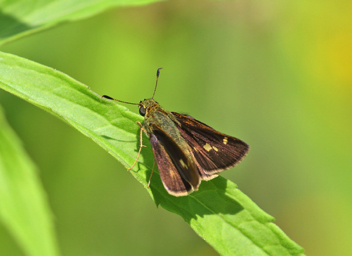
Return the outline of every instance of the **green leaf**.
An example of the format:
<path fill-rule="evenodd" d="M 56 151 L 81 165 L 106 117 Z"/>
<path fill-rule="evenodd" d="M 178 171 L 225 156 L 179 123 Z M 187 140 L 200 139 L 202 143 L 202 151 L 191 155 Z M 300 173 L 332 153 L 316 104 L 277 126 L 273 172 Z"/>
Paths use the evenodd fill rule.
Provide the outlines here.
<path fill-rule="evenodd" d="M 126 108 L 101 98 L 84 85 L 62 73 L 55 70 L 41 65 L 9 54 L 0 53 L 0 87 L 40 107 L 61 118 L 95 141 L 127 167 L 132 165 L 136 157 L 138 149 L 139 131 L 136 121 L 142 121 L 142 117 L 130 112 Z M 175 197 L 168 194 L 164 188 L 156 171 L 148 191 L 156 203 L 166 209 L 179 215 L 202 237 L 220 253 L 225 255 L 303 255 L 303 249 L 291 240 L 273 223 L 273 218 L 264 212 L 239 190 L 234 183 L 221 177 L 207 182 L 203 181 L 199 190 L 186 197 Z M 143 149 L 137 165 L 131 173 L 146 187 L 154 161 L 150 143 L 144 138 L 143 143 L 148 147 Z"/>
<path fill-rule="evenodd" d="M 13 235 L 27 255 L 45 256 L 50 255 L 59 255 L 53 228 L 52 214 L 49 208 L 45 192 L 42 187 L 36 173 L 35 168 L 31 161 L 24 151 L 19 140 L 6 122 L 0 108 L 0 219 Z"/>
<path fill-rule="evenodd" d="M 118 6 L 133 6 L 146 4 L 161 1 L 159 0 L 76 0 L 63 0 L 59 1 L 47 0 L 13 0 L 9 1 L 0 1 L 0 45 L 16 39 L 48 28 L 63 22 L 73 21 L 89 17 L 110 8 Z"/>

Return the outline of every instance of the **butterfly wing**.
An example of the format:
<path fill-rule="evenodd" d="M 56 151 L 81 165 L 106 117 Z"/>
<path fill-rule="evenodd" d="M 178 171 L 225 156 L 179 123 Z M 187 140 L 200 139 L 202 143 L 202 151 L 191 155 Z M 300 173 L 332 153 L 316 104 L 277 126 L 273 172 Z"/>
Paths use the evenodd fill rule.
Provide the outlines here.
<path fill-rule="evenodd" d="M 200 183 L 200 179 L 197 168 L 197 165 L 189 160 L 176 143 L 162 131 L 154 127 L 153 132 L 149 137 L 152 147 L 155 159 L 157 163 L 162 182 L 165 188 L 171 195 L 178 196 L 183 196 L 188 194 L 195 190 L 197 190 Z"/>
<path fill-rule="evenodd" d="M 219 132 L 207 125 L 187 115 L 184 115 L 173 112 L 172 113 L 180 124 L 178 128 L 181 134 L 188 143 L 191 149 L 198 166 L 202 179 L 208 180 L 214 178 L 220 172 L 236 165 L 245 157 L 250 147 L 244 142 L 236 138 Z"/>

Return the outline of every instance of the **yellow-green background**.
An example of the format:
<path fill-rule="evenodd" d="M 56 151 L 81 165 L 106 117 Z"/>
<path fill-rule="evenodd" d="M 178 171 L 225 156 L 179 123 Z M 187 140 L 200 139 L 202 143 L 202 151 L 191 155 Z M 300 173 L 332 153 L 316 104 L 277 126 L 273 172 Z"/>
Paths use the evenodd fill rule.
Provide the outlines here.
<path fill-rule="evenodd" d="M 242 139 L 251 146 L 249 156 L 237 167 L 223 174 L 238 184 L 240 189 L 263 209 L 276 218 L 276 223 L 295 241 L 306 249 L 307 255 L 352 255 L 352 1 L 253 1 L 244 0 L 228 2 L 184 1 L 164 2 L 142 7 L 116 9 L 83 21 L 64 25 L 5 45 L 1 50 L 19 55 L 59 70 L 86 84 L 98 94 L 107 94 L 122 100 L 136 102 L 152 95 L 156 69 L 163 66 L 155 99 L 167 110 L 189 114 L 219 130 Z M 53 211 L 59 242 L 63 255 L 88 255 L 216 255 L 215 251 L 193 232 L 181 218 L 162 209 L 157 209 L 144 189 L 117 161 L 91 141 L 58 119 L 1 90 L 0 99 L 10 123 L 21 138 L 28 153 L 37 165 Z M 24 255 L 5 228 L 0 225 L 0 255 Z M 137 110 L 135 106 L 129 106 L 132 111 Z"/>

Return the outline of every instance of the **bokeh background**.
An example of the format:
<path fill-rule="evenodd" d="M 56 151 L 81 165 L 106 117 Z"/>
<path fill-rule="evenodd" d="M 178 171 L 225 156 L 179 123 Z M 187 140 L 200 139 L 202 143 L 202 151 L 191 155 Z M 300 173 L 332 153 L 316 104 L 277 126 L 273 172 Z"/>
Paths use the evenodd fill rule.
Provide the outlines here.
<path fill-rule="evenodd" d="M 221 131 L 243 139 L 251 146 L 250 154 L 239 166 L 222 174 L 238 184 L 239 188 L 263 209 L 276 218 L 276 223 L 288 236 L 306 249 L 307 255 L 352 255 L 352 65 L 352 1 L 273 1 L 241 0 L 230 2 L 182 0 L 163 2 L 142 7 L 114 9 L 83 21 L 65 24 L 50 30 L 8 44 L 0 49 L 57 69 L 88 85 L 93 91 L 127 101 L 135 102 L 152 96 L 156 68 L 163 67 L 155 99 L 167 110 L 189 114 Z M 156 207 L 142 186 L 112 157 L 97 145 L 63 122 L 38 108 L 1 90 L 0 99 L 9 122 L 21 138 L 28 153 L 37 165 L 53 211 L 59 242 L 63 255 L 107 255 L 218 255 L 215 251 L 193 232 L 180 217 Z M 24 255 L 4 227 L 0 225 L 0 255 Z M 136 106 L 129 106 L 131 110 L 137 112 Z"/>

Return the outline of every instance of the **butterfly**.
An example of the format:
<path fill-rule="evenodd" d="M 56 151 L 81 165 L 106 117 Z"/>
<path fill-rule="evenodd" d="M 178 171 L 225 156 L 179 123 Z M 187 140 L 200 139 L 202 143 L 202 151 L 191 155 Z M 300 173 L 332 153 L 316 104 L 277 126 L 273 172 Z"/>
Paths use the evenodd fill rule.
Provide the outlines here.
<path fill-rule="evenodd" d="M 139 114 L 144 117 L 143 123 L 137 122 L 140 127 L 140 145 L 137 157 L 134 163 L 129 169 L 132 169 L 136 163 L 143 147 L 142 141 L 143 133 L 149 138 L 160 175 L 163 184 L 168 193 L 174 196 L 185 196 L 194 191 L 198 190 L 200 184 L 202 180 L 210 180 L 218 176 L 220 172 L 235 166 L 248 154 L 249 146 L 241 140 L 217 131 L 209 126 L 188 115 L 181 114 L 164 110 L 154 99 L 161 67 L 157 71 L 156 84 L 152 98 L 143 100 L 138 103 L 131 103 L 117 100 L 106 95 L 101 97 L 120 102 L 131 104 L 138 105 L 139 109 Z"/>

